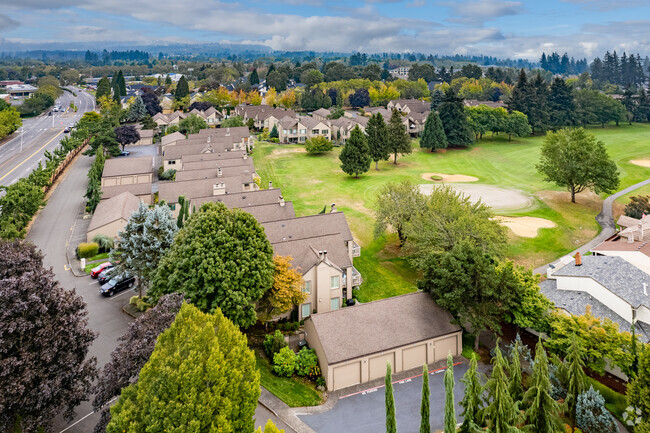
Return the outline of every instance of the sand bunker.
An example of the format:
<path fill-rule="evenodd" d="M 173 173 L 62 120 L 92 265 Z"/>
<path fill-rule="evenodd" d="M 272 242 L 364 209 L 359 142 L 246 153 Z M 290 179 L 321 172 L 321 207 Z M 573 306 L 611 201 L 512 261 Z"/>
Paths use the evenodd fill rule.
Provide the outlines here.
<path fill-rule="evenodd" d="M 462 193 L 468 196 L 472 202 L 477 202 L 480 200 L 485 204 L 497 211 L 526 209 L 534 206 L 534 201 L 532 197 L 518 190 L 485 185 L 479 185 L 475 184 L 471 185 L 457 184 L 450 183 L 449 186 Z M 438 186 L 434 184 L 424 184 L 419 186 L 423 194 L 430 194 L 434 188 Z"/>
<path fill-rule="evenodd" d="M 479 180 L 478 178 L 471 176 L 464 175 L 460 174 L 453 174 L 431 173 L 423 173 L 422 176 L 423 179 L 431 181 L 433 176 L 438 176 L 443 178 L 437 182 L 451 183 L 456 182 L 475 182 Z"/>
<path fill-rule="evenodd" d="M 650 159 L 646 159 L 642 160 L 630 160 L 630 163 L 634 164 L 639 166 L 646 167 L 650 168 Z"/>
<path fill-rule="evenodd" d="M 494 218 L 499 221 L 503 225 L 507 227 L 515 234 L 522 237 L 535 238 L 538 234 L 538 230 L 542 228 L 552 228 L 557 227 L 555 223 L 546 219 L 524 216 L 526 217 L 510 217 L 498 216 Z"/>

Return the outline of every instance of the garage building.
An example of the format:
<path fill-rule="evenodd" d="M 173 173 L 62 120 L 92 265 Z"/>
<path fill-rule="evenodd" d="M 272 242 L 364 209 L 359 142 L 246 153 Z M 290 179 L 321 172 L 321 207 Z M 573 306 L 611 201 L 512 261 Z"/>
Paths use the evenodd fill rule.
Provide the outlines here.
<path fill-rule="evenodd" d="M 124 185 L 153 183 L 153 157 L 149 156 L 144 157 L 128 157 L 114 158 L 106 160 L 101 180 L 101 187 L 123 186 Z"/>
<path fill-rule="evenodd" d="M 453 319 L 449 313 L 435 304 L 428 294 L 421 292 L 413 293 L 310 316 L 305 322 L 306 339 L 309 346 L 315 349 L 329 392 L 371 381 L 385 376 L 387 362 L 391 363 L 393 373 L 414 369 L 421 369 L 422 365 L 446 359 L 449 352 L 455 357 L 462 353 L 462 332 L 460 327 L 451 323 Z"/>

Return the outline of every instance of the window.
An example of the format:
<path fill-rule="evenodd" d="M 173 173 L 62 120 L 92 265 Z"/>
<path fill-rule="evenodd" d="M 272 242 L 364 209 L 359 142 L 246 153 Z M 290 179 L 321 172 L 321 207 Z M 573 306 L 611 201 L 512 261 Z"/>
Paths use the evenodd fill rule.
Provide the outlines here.
<path fill-rule="evenodd" d="M 307 294 L 311 294 L 311 286 L 312 282 L 310 281 L 305 281 L 302 290 L 303 293 Z"/>
<path fill-rule="evenodd" d="M 319 130 L 318 129 L 314 129 L 313 131 L 312 129 L 312 134 L 317 135 L 319 134 Z"/>
<path fill-rule="evenodd" d="M 322 130 L 323 135 L 328 135 L 329 133 L 329 131 L 327 130 Z"/>
<path fill-rule="evenodd" d="M 306 303 L 301 306 L 301 314 L 303 318 L 310 316 L 311 312 L 311 305 L 310 303 Z"/>
<path fill-rule="evenodd" d="M 170 204 L 169 206 L 172 211 L 176 210 L 175 209 L 175 204 Z"/>
<path fill-rule="evenodd" d="M 340 306 L 340 298 L 332 298 L 331 301 L 331 311 L 338 310 Z"/>
<path fill-rule="evenodd" d="M 176 163 L 176 161 L 174 160 L 170 160 L 169 163 L 171 165 L 175 165 Z"/>
<path fill-rule="evenodd" d="M 284 129 L 283 132 L 285 135 L 288 133 L 286 129 Z"/>
<path fill-rule="evenodd" d="M 340 286 L 340 277 L 338 276 L 332 276 L 331 279 L 331 289 L 338 289 Z"/>
<path fill-rule="evenodd" d="M 306 134 L 306 129 L 301 129 L 300 132 L 300 134 L 304 134 L 302 135 Z"/>

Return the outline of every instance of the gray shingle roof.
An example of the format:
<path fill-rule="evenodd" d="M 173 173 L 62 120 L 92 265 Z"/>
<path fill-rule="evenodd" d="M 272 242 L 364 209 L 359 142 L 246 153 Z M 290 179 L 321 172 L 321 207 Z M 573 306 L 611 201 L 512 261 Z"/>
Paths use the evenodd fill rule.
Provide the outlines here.
<path fill-rule="evenodd" d="M 241 209 L 251 206 L 279 203 L 279 198 L 282 194 L 280 189 L 266 189 L 249 192 L 241 192 L 215 196 L 209 195 L 195 198 L 191 200 L 191 207 L 196 207 L 197 209 L 203 204 L 207 202 L 222 202 L 227 208 L 243 208 Z"/>
<path fill-rule="evenodd" d="M 204 169 L 220 167 L 224 168 L 229 167 L 237 167 L 241 170 L 249 170 L 250 172 L 254 172 L 254 164 L 252 158 L 245 159 L 241 158 L 232 158 L 228 159 L 216 158 L 209 159 L 211 158 L 200 159 L 192 161 L 193 160 L 185 158 L 189 156 L 182 156 L 182 165 L 183 171 Z M 211 154 L 200 154 L 203 155 L 213 155 Z M 192 157 L 199 155 L 191 155 Z"/>
<path fill-rule="evenodd" d="M 122 219 L 127 221 L 132 213 L 137 209 L 141 200 L 131 193 L 127 191 L 106 200 L 103 200 L 98 204 L 96 209 L 89 224 L 88 231 L 94 230 L 115 221 Z"/>
<path fill-rule="evenodd" d="M 275 254 L 285 256 L 290 256 L 294 259 L 292 265 L 297 268 L 301 269 L 302 272 L 306 272 L 321 261 L 318 251 L 327 251 L 327 261 L 342 270 L 347 268 L 353 266 L 348 253 L 344 238 L 341 234 L 332 234 L 309 238 L 276 242 L 272 244 Z M 247 208 L 243 210 L 248 211 L 253 208 Z"/>
<path fill-rule="evenodd" d="M 644 295 L 643 284 L 646 283 L 650 289 L 650 275 L 642 271 L 622 258 L 614 256 L 594 256 L 586 256 L 582 258 L 582 266 L 575 266 L 573 262 L 554 272 L 553 276 L 592 278 L 613 293 L 635 307 L 642 304 L 650 308 L 650 297 Z"/>
<path fill-rule="evenodd" d="M 449 313 L 436 305 L 428 294 L 421 292 L 408 294 L 332 311 L 313 315 L 306 319 L 312 321 L 328 363 L 332 364 L 426 340 L 451 334 L 460 331 L 460 327 L 451 323 L 452 317 Z M 353 332 L 346 332 L 342 334 L 343 330 L 353 330 Z"/>
<path fill-rule="evenodd" d="M 106 160 L 103 172 L 102 173 L 102 177 L 110 177 L 130 175 L 153 173 L 153 159 L 150 155 L 145 157 L 123 157 L 113 158 Z"/>
<path fill-rule="evenodd" d="M 279 242 L 323 236 L 333 234 L 342 234 L 344 241 L 352 241 L 353 238 L 343 212 L 336 212 L 300 217 L 291 219 L 271 222 L 262 224 L 269 240 L 272 244 Z"/>
<path fill-rule="evenodd" d="M 127 191 L 138 197 L 152 194 L 152 183 L 142 183 L 140 184 L 136 184 L 122 185 L 106 187 L 106 186 L 101 188 L 102 195 L 101 197 L 102 201 L 116 196 L 126 191 Z"/>

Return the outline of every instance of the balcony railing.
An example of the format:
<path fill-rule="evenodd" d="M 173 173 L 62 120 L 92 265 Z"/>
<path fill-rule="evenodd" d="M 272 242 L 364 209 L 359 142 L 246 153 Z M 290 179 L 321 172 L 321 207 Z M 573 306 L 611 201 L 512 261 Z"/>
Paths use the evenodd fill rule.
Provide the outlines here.
<path fill-rule="evenodd" d="M 353 287 L 357 287 L 361 285 L 363 281 L 363 279 L 360 273 L 353 266 L 352 273 L 352 285 Z"/>
<path fill-rule="evenodd" d="M 352 256 L 355 257 L 360 257 L 361 253 L 361 247 L 357 244 L 354 242 L 353 241 Z"/>

